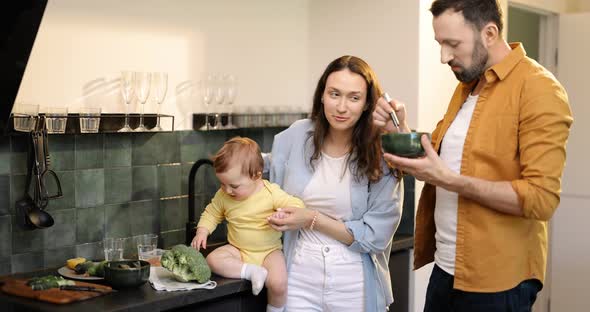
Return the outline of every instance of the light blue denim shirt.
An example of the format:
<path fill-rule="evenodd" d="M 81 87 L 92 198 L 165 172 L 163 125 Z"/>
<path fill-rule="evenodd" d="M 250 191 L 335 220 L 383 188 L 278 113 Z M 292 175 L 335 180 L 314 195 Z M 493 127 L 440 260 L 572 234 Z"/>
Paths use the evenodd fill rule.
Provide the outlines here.
<path fill-rule="evenodd" d="M 365 303 L 365 311 L 384 312 L 393 301 L 393 297 L 389 269 L 388 265 L 393 236 L 401 219 L 403 196 L 402 186 L 383 162 L 384 176 L 377 182 L 369 184 L 367 178 L 363 177 L 359 182 L 356 178 L 351 179 L 351 196 L 352 216 L 350 220 L 344 220 L 346 227 L 354 237 L 354 241 L 348 248 L 353 251 L 361 253 L 363 263 Z M 291 194 L 300 197 L 303 191 L 312 178 L 313 172 L 309 162 L 313 153 L 313 145 L 311 136 L 315 126 L 310 119 L 304 119 L 294 123 L 288 128 L 275 136 L 270 157 L 270 180 L 280 185 L 282 189 Z M 285 232 L 283 238 L 283 247 L 288 269 L 291 262 L 296 241 L 298 237 L 298 230 Z M 352 170 L 355 164 L 351 164 Z"/>

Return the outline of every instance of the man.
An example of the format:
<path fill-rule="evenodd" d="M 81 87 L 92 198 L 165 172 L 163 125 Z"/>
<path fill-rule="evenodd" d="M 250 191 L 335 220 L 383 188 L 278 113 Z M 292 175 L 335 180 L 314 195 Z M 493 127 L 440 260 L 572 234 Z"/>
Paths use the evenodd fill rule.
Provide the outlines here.
<path fill-rule="evenodd" d="M 426 295 L 425 311 L 530 311 L 545 278 L 547 251 L 547 224 L 559 203 L 561 178 L 565 161 L 565 146 L 573 120 L 565 91 L 552 74 L 527 56 L 520 43 L 508 44 L 502 37 L 502 12 L 495 0 L 435 0 L 431 7 L 435 37 L 441 48 L 441 62 L 449 65 L 459 81 L 446 113 L 432 134 L 432 144 L 424 135 L 421 140 L 427 155 L 419 159 L 408 159 L 384 154 L 391 165 L 425 182 L 418 207 L 415 228 L 415 269 L 431 262 L 435 262 Z M 374 115 L 375 123 L 388 131 L 394 131 L 387 113 L 396 110 L 403 131 L 407 131 L 404 104 L 380 100 Z"/>

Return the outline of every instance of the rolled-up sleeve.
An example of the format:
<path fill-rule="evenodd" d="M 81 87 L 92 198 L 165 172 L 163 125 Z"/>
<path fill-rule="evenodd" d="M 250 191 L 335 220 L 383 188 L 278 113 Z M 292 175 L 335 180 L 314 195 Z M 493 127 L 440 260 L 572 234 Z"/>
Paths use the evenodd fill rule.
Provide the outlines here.
<path fill-rule="evenodd" d="M 391 174 L 386 174 L 379 182 L 370 185 L 368 200 L 368 209 L 360 220 L 345 221 L 346 228 L 353 234 L 354 241 L 349 247 L 350 250 L 361 253 L 382 253 L 390 243 L 395 232 L 401 220 L 402 206 L 402 184 Z"/>
<path fill-rule="evenodd" d="M 560 200 L 561 180 L 566 158 L 566 144 L 573 119 L 566 92 L 559 84 L 543 76 L 527 83 L 525 91 L 520 113 L 519 147 L 521 170 L 521 178 L 511 182 L 513 188 L 518 195 L 523 212 L 525 218 L 541 220 L 545 221 L 550 219 L 558 205 Z"/>

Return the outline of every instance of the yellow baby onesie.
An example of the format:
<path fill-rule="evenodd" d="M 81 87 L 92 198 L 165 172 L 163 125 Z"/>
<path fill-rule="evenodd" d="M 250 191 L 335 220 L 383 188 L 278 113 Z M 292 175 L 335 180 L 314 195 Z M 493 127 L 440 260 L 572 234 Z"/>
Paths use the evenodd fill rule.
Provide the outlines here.
<path fill-rule="evenodd" d="M 226 219 L 228 232 L 227 236 L 228 242 L 240 251 L 243 262 L 261 265 L 268 254 L 275 250 L 282 248 L 281 239 L 281 233 L 273 229 L 268 223 L 267 218 L 275 212 L 277 208 L 290 206 L 303 208 L 304 204 L 300 199 L 286 193 L 276 184 L 263 180 L 264 187 L 246 199 L 239 201 L 234 199 L 221 189 L 217 191 L 211 202 L 202 214 L 197 227 L 205 227 L 211 234 L 220 222 Z"/>

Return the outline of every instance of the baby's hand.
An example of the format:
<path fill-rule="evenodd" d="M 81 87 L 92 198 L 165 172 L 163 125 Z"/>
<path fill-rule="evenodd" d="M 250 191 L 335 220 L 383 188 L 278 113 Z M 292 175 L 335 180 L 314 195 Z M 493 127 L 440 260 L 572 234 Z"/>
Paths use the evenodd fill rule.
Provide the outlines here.
<path fill-rule="evenodd" d="M 273 213 L 272 218 L 282 219 L 286 217 L 286 214 L 285 213 L 281 211 L 276 211 L 278 212 Z"/>
<path fill-rule="evenodd" d="M 201 247 L 206 250 L 207 238 L 208 234 L 209 234 L 207 230 L 203 228 L 198 228 L 196 234 L 191 243 L 191 247 L 195 248 L 198 251 Z"/>

